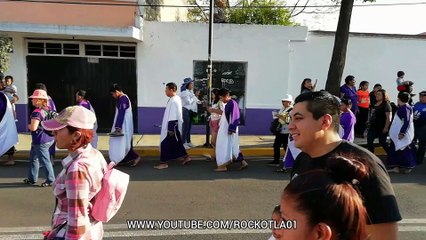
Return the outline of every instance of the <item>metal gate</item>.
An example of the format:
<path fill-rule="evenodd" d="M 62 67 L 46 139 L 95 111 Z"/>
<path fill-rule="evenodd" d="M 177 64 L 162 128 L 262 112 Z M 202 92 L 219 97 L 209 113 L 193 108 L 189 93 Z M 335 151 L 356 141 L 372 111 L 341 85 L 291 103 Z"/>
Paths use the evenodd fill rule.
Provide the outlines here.
<path fill-rule="evenodd" d="M 26 57 L 28 72 L 28 95 L 32 94 L 36 83 L 44 83 L 47 87 L 48 93 L 53 99 L 58 110 L 59 111 L 70 105 L 75 105 L 75 92 L 79 89 L 85 89 L 88 93 L 88 98 L 95 110 L 98 120 L 98 132 L 109 132 L 112 126 L 115 110 L 115 102 L 108 91 L 113 83 L 118 83 L 123 87 L 123 91 L 129 96 L 133 107 L 134 129 L 137 130 L 137 92 L 136 63 L 136 59 L 118 59 L 82 57 L 41 56 L 34 56 L 30 55 Z M 30 101 L 29 103 L 30 112 L 33 110 Z"/>

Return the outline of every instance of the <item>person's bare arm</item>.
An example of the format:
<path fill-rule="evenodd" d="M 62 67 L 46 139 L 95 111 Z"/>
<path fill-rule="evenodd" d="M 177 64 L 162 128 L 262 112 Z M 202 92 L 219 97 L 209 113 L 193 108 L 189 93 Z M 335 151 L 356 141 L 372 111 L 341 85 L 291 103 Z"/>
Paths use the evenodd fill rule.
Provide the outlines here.
<path fill-rule="evenodd" d="M 384 113 L 386 114 L 386 121 L 385 126 L 383 130 L 383 133 L 385 133 L 389 132 L 389 130 L 391 122 L 392 116 L 392 112 L 388 112 Z"/>
<path fill-rule="evenodd" d="M 393 222 L 389 223 L 385 223 L 369 225 L 367 227 L 367 231 L 369 235 L 369 240 L 384 240 L 382 239 L 391 240 L 397 240 L 398 238 L 398 227 L 397 222 Z"/>

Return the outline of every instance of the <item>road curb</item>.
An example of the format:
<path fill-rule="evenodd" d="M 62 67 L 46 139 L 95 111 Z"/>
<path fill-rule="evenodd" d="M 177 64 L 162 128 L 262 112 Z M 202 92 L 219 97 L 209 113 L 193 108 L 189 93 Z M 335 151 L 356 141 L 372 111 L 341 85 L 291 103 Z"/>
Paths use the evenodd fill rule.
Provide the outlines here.
<path fill-rule="evenodd" d="M 268 157 L 273 158 L 273 148 L 264 148 L 249 147 L 247 148 L 241 148 L 241 151 L 244 157 Z M 160 157 L 160 152 L 158 147 L 135 147 L 134 149 L 142 158 L 147 157 Z M 190 156 L 210 156 L 214 154 L 214 149 L 210 148 L 202 147 L 198 147 L 187 150 Z M 30 151 L 28 150 L 18 150 L 14 155 L 14 159 L 29 159 L 29 155 Z M 68 151 L 58 150 L 57 149 L 55 159 L 62 159 L 68 155 Z M 375 147 L 375 155 L 386 155 L 386 154 L 382 147 Z M 108 150 L 101 150 L 101 154 L 102 153 L 107 160 L 108 158 Z M 285 151 L 281 150 L 281 155 L 283 155 Z"/>

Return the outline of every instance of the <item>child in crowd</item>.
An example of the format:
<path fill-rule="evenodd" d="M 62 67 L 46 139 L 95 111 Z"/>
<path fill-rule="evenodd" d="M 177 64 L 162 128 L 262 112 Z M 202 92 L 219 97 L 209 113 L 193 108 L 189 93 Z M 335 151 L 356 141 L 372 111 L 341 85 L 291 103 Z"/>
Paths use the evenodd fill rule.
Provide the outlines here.
<path fill-rule="evenodd" d="M 351 110 L 351 107 L 352 103 L 350 99 L 342 99 L 341 102 L 340 108 L 341 112 L 340 119 L 340 124 L 343 130 L 343 134 L 342 139 L 352 142 L 354 141 L 354 127 L 357 120 L 354 114 Z"/>
<path fill-rule="evenodd" d="M 276 205 L 272 213 L 272 217 L 271 217 L 274 222 L 275 227 L 276 226 L 279 226 L 280 221 L 282 221 L 280 210 L 280 205 Z M 277 240 L 281 238 L 282 236 L 282 230 L 278 229 L 274 227 L 272 229 L 272 234 L 270 238 L 267 240 Z"/>
<path fill-rule="evenodd" d="M 16 111 L 15 102 L 19 100 L 19 98 L 17 94 L 17 88 L 13 83 L 13 77 L 9 75 L 5 77 L 5 87 L 3 91 L 9 100 L 12 105 L 13 113 L 15 120 L 16 122 L 17 120 Z"/>

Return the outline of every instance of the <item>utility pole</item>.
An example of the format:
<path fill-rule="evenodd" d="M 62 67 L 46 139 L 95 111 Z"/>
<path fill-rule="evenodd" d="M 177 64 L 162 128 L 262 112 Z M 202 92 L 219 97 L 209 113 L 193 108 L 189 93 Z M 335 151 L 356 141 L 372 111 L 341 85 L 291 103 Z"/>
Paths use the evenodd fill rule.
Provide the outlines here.
<path fill-rule="evenodd" d="M 212 79 L 212 73 L 213 75 L 212 66 L 212 60 L 211 56 L 213 41 L 213 29 L 214 9 L 214 0 L 210 0 L 210 4 L 209 8 L 210 12 L 209 17 L 209 27 L 208 48 L 208 54 L 207 75 L 207 81 L 208 101 L 208 106 L 212 105 L 211 104 L 211 99 Z M 206 121 L 206 141 L 204 145 L 206 147 L 210 146 L 210 130 L 209 123 L 210 122 Z"/>

